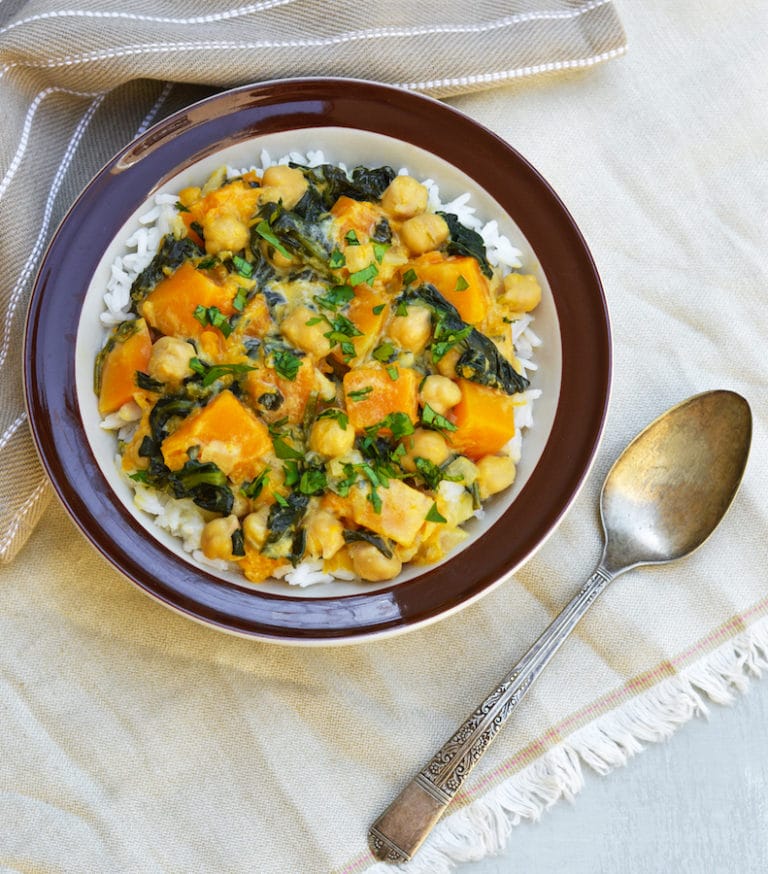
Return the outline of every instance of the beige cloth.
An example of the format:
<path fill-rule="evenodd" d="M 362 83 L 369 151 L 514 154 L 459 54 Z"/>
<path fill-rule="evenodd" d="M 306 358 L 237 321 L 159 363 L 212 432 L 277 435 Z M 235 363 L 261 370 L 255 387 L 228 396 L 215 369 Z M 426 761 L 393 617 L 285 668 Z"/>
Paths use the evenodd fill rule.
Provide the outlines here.
<path fill-rule="evenodd" d="M 51 233 L 78 192 L 109 157 L 152 122 L 218 88 L 283 77 L 330 75 L 378 80 L 441 96 L 485 88 L 519 77 L 593 65 L 623 52 L 626 39 L 611 2 L 599 0 L 477 0 L 469 10 L 462 0 L 415 4 L 402 0 L 377 3 L 349 0 L 321 3 L 304 0 L 267 0 L 235 7 L 223 0 L 163 3 L 141 0 L 130 4 L 90 0 L 73 7 L 53 2 L 5 3 L 0 6 L 0 99 L 4 121 L 0 134 L 0 264 L 1 363 L 7 376 L 0 385 L 0 444 L 4 450 L 0 483 L 0 562 L 11 560 L 31 532 L 51 493 L 35 458 L 26 425 L 19 366 L 24 312 L 36 269 Z"/>
<path fill-rule="evenodd" d="M 755 417 L 755 441 L 744 484 L 726 521 L 702 550 L 673 568 L 637 570 L 607 591 L 533 690 L 465 787 L 457 807 L 406 871 L 447 872 L 451 860 L 482 855 L 501 840 L 507 821 L 539 812 L 543 803 L 578 787 L 577 753 L 602 771 L 621 761 L 641 740 L 663 737 L 701 705 L 700 689 L 723 699 L 748 667 L 764 664 L 768 643 L 766 568 L 768 469 L 765 342 L 768 335 L 764 145 L 768 137 L 766 9 L 761 0 L 739 4 L 738 15 L 717 0 L 652 1 L 621 6 L 632 49 L 625 58 L 588 72 L 512 84 L 450 101 L 513 143 L 554 184 L 585 233 L 605 283 L 615 339 L 615 379 L 606 434 L 593 474 L 563 524 L 516 578 L 466 610 L 432 626 L 392 640 L 335 649 L 280 648 L 230 637 L 183 619 L 145 598 L 76 537 L 59 505 L 52 503 L 24 551 L 2 572 L 0 620 L 0 869 L 11 871 L 70 872 L 385 873 L 365 852 L 366 827 L 588 576 L 600 551 L 596 506 L 601 478 L 626 441 L 664 408 L 698 391 L 718 387 L 735 389 L 750 399 Z M 27 177 L 26 208 L 35 211 L 62 159 L 62 150 L 41 148 L 71 109 L 68 97 L 51 95 L 50 117 L 30 132 L 48 181 Z M 122 86 L 122 101 L 107 96 L 92 121 L 108 107 L 115 124 L 140 126 L 145 109 L 135 109 L 149 84 Z M 18 247 L 11 246 L 6 214 L 1 211 L 4 278 L 18 275 L 39 227 Z M 87 128 L 81 146 L 110 152 Z M 58 196 L 70 200 L 78 185 L 65 181 Z M 4 149 L 4 167 L 11 166 L 15 151 Z"/>

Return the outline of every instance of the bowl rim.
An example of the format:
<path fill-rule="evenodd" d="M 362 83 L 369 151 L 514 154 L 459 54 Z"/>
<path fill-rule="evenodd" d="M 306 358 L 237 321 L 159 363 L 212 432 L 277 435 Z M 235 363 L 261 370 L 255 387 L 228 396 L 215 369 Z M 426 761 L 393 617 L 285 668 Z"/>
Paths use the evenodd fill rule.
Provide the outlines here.
<path fill-rule="evenodd" d="M 34 443 L 57 496 L 86 539 L 118 570 L 152 598 L 204 624 L 250 638 L 293 644 L 350 643 L 412 630 L 462 609 L 505 581 L 545 543 L 575 499 L 593 463 L 605 423 L 612 373 L 610 320 L 601 281 L 589 249 L 572 216 L 546 180 L 506 141 L 459 111 L 432 98 L 395 87 L 363 80 L 314 77 L 271 81 L 234 88 L 206 98 L 165 118 L 140 135 L 108 161 L 75 200 L 51 239 L 40 266 L 29 303 L 24 335 L 24 396 Z M 270 593 L 231 584 L 184 562 L 141 529 L 106 482 L 86 438 L 75 389 L 74 339 L 90 274 L 125 219 L 171 175 L 226 145 L 267 133 L 326 126 L 362 129 L 398 139 L 434 153 L 474 179 L 504 207 L 529 241 L 549 281 L 560 325 L 562 380 L 553 425 L 541 457 L 522 490 L 497 523 L 453 559 L 410 580 L 369 592 L 318 598 Z M 514 515 L 516 537 L 510 538 L 507 527 Z"/>

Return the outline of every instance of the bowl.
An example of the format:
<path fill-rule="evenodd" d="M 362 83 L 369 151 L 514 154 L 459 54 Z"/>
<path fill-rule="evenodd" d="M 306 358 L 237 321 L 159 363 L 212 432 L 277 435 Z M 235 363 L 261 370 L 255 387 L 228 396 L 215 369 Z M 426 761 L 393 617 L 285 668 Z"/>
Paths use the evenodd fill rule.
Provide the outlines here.
<path fill-rule="evenodd" d="M 415 628 L 459 610 L 503 582 L 541 546 L 574 499 L 590 467 L 602 431 L 610 384 L 611 360 L 609 320 L 599 277 L 585 242 L 569 213 L 541 175 L 508 144 L 464 115 L 435 100 L 380 84 L 344 79 L 305 79 L 270 82 L 238 88 L 201 101 L 154 126 L 113 158 L 79 196 L 55 234 L 40 267 L 27 316 L 24 359 L 25 395 L 35 444 L 54 489 L 77 526 L 113 566 L 151 596 L 187 616 L 223 630 L 265 640 L 295 644 L 325 644 L 366 640 Z M 541 390 L 514 486 L 488 503 L 484 518 L 472 521 L 468 542 L 438 565 L 412 568 L 385 584 L 334 582 L 299 590 L 277 581 L 253 586 L 236 575 L 201 566 L 133 504 L 131 492 L 116 470 L 114 436 L 101 429 L 92 383 L 93 359 L 105 337 L 98 319 L 111 264 L 157 194 L 200 182 L 220 164 L 238 167 L 254 164 L 264 148 L 272 156 L 318 149 L 333 163 L 406 166 L 413 176 L 437 180 L 443 203 L 468 190 L 480 216 L 498 220 L 500 228 L 522 252 L 525 269 L 536 274 L 544 291 L 534 328 L 543 341 L 530 387 Z"/>

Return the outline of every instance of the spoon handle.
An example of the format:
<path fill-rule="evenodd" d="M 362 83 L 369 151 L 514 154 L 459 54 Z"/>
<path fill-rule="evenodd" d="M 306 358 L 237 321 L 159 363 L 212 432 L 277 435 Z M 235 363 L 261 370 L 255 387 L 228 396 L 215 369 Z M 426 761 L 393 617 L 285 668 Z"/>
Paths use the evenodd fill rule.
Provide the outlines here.
<path fill-rule="evenodd" d="M 374 855 L 383 861 L 401 863 L 410 860 L 437 822 L 504 723 L 596 598 L 614 577 L 600 564 L 587 582 L 516 665 L 501 681 L 390 805 L 369 830 L 369 844 Z"/>

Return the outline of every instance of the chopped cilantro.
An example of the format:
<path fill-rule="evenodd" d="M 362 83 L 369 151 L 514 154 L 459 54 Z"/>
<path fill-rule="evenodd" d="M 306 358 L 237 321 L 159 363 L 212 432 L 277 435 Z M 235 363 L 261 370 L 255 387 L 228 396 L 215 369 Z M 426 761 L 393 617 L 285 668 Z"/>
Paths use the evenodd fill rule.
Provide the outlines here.
<path fill-rule="evenodd" d="M 289 460 L 293 459 L 300 460 L 304 458 L 304 454 L 290 445 L 279 436 L 274 436 L 273 439 L 275 454 L 280 460 Z"/>
<path fill-rule="evenodd" d="M 410 269 L 403 274 L 402 280 L 405 285 L 408 285 L 412 283 L 417 280 L 417 273 L 412 269 Z"/>
<path fill-rule="evenodd" d="M 290 505 L 287 499 L 277 492 L 272 492 L 273 496 L 275 499 L 276 503 L 282 507 L 287 507 Z"/>
<path fill-rule="evenodd" d="M 381 430 L 389 429 L 394 439 L 399 440 L 403 437 L 413 434 L 415 429 L 413 424 L 408 415 L 402 412 L 394 412 L 388 414 L 383 420 L 365 429 L 366 434 L 370 436 L 374 436 Z"/>
<path fill-rule="evenodd" d="M 267 221 L 263 219 L 255 228 L 256 232 L 286 258 L 291 259 L 292 257 L 291 253 L 284 247 L 276 235 L 272 231 Z"/>
<path fill-rule="evenodd" d="M 377 263 L 381 263 L 386 252 L 390 248 L 389 244 L 374 242 L 373 245 L 374 256 Z"/>
<path fill-rule="evenodd" d="M 459 275 L 456 284 L 455 291 L 463 291 L 469 288 L 469 284 L 463 275 Z"/>
<path fill-rule="evenodd" d="M 342 430 L 346 430 L 348 423 L 348 417 L 346 413 L 341 410 L 334 408 L 330 408 L 321 412 L 317 417 L 317 419 L 326 418 L 330 418 L 336 420 Z"/>
<path fill-rule="evenodd" d="M 193 312 L 194 318 L 204 327 L 211 326 L 219 329 L 226 339 L 232 331 L 232 326 L 228 319 L 216 306 L 206 307 L 198 305 Z"/>
<path fill-rule="evenodd" d="M 349 275 L 349 283 L 353 286 L 365 283 L 370 284 L 378 274 L 378 268 L 374 262 L 371 262 L 368 266 Z"/>
<path fill-rule="evenodd" d="M 425 518 L 426 521 L 438 523 L 445 523 L 447 522 L 446 518 L 441 515 L 438 510 L 435 502 L 431 507 Z"/>
<path fill-rule="evenodd" d="M 252 480 L 242 485 L 241 491 L 244 496 L 250 499 L 255 499 L 260 495 L 264 486 L 269 478 L 270 468 L 266 468 Z"/>
<path fill-rule="evenodd" d="M 302 474 L 299 486 L 299 490 L 302 494 L 311 495 L 321 493 L 326 489 L 327 483 L 327 478 L 325 472 L 318 468 L 310 468 Z"/>
<path fill-rule="evenodd" d="M 392 343 L 384 341 L 372 353 L 373 358 L 383 363 L 390 362 L 395 354 L 395 349 Z"/>
<path fill-rule="evenodd" d="M 316 296 L 314 300 L 316 304 L 325 309 L 335 310 L 343 306 L 354 298 L 354 289 L 348 285 L 338 285 L 332 287 L 323 295 Z"/>
<path fill-rule="evenodd" d="M 389 376 L 392 381 L 397 381 L 399 377 L 399 372 L 397 368 L 393 365 L 386 368 Z"/>
<path fill-rule="evenodd" d="M 233 263 L 238 273 L 247 278 L 251 277 L 253 273 L 253 266 L 246 260 L 240 256 L 234 255 L 232 258 Z"/>
<path fill-rule="evenodd" d="M 385 307 L 385 304 L 380 304 L 373 307 L 372 311 L 374 315 L 378 315 L 382 313 Z"/>
<path fill-rule="evenodd" d="M 435 430 L 456 431 L 458 427 L 448 420 L 448 419 L 434 411 L 431 405 L 427 404 L 423 407 L 421 420 L 423 424 Z"/>
<path fill-rule="evenodd" d="M 192 370 L 199 375 L 203 376 L 202 383 L 203 387 L 208 387 L 223 376 L 242 374 L 257 369 L 249 365 L 239 364 L 230 364 L 207 366 L 199 358 L 194 357 L 190 359 L 189 365 Z"/>
<path fill-rule="evenodd" d="M 361 401 L 367 397 L 373 390 L 373 386 L 367 386 L 361 389 L 348 392 L 348 398 L 353 401 L 357 402 Z"/>
<path fill-rule="evenodd" d="M 334 249 L 330 256 L 329 263 L 329 267 L 332 269 L 336 269 L 342 267 L 346 265 L 346 259 L 342 252 L 338 249 Z"/>
<path fill-rule="evenodd" d="M 345 240 L 349 246 L 357 246 L 361 244 L 358 238 L 354 229 L 351 229 L 345 236 Z"/>
<path fill-rule="evenodd" d="M 243 287 L 239 287 L 232 303 L 234 309 L 238 312 L 242 312 L 247 301 L 247 290 Z"/>
<path fill-rule="evenodd" d="M 177 201 L 175 205 L 176 210 L 181 213 L 188 213 L 190 212 L 189 208 L 184 205 L 181 201 Z"/>
<path fill-rule="evenodd" d="M 291 382 L 295 380 L 302 363 L 302 359 L 289 350 L 275 349 L 272 353 L 272 359 L 274 368 L 279 375 Z"/>

